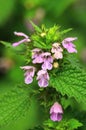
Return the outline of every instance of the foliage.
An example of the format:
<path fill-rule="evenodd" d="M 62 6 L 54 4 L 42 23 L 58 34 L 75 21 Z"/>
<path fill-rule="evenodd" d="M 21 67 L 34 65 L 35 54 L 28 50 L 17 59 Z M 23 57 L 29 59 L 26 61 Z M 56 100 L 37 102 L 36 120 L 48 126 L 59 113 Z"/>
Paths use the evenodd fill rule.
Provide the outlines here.
<path fill-rule="evenodd" d="M 82 102 L 85 103 L 86 101 L 86 80 L 85 82 L 86 72 L 82 69 L 78 68 L 69 66 L 65 66 L 67 67 L 62 68 L 62 71 L 57 73 L 54 77 L 54 75 L 51 76 L 50 85 L 54 87 L 57 91 L 60 91 L 62 95 L 66 95 L 65 94 L 69 96 L 70 97 L 74 97 L 78 102 Z"/>
<path fill-rule="evenodd" d="M 74 119 L 72 119 L 66 120 L 68 119 L 63 119 L 62 121 L 57 123 L 55 122 L 51 122 L 51 120 L 45 121 L 44 126 L 45 124 L 45 129 L 43 130 L 51 130 L 55 128 L 55 130 L 73 130 L 77 129 L 77 128 L 82 126 L 82 122 L 81 124 L 78 120 Z"/>
<path fill-rule="evenodd" d="M 24 87 L 18 87 L 20 86 L 12 88 L 9 92 L 8 90 L 7 92 L 2 94 L 1 96 L 0 94 L 0 126 L 2 126 L 8 124 L 13 121 L 15 121 L 19 118 L 21 118 L 27 113 L 29 109 L 30 103 L 28 92 L 28 89 Z"/>

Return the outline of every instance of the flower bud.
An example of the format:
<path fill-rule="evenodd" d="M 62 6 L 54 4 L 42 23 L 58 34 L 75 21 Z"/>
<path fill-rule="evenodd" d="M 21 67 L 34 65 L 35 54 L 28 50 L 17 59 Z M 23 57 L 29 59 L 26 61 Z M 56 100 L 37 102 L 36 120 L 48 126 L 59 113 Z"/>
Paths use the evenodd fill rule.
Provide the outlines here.
<path fill-rule="evenodd" d="M 59 66 L 58 62 L 54 62 L 53 65 L 54 68 L 58 68 Z"/>
<path fill-rule="evenodd" d="M 41 37 L 43 37 L 47 34 L 44 32 L 42 34 L 41 32 Z"/>
<path fill-rule="evenodd" d="M 57 102 L 56 101 L 50 109 L 50 119 L 53 121 L 61 121 L 62 119 L 63 110 L 61 105 Z"/>

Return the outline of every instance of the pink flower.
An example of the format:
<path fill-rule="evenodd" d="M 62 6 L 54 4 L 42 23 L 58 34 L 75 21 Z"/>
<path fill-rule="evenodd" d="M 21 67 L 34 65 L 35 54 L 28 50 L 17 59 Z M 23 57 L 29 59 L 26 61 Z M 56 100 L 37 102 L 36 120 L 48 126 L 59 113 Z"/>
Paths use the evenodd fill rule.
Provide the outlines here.
<path fill-rule="evenodd" d="M 42 54 L 43 61 L 42 68 L 44 70 L 51 70 L 52 68 L 53 59 L 51 55 L 51 53 L 47 52 L 46 52 Z"/>
<path fill-rule="evenodd" d="M 22 43 L 26 42 L 30 42 L 31 41 L 27 35 L 21 32 L 14 32 L 15 35 L 24 37 L 24 39 L 23 39 L 18 42 L 13 43 L 12 46 L 15 46 L 13 47 L 20 45 Z"/>
<path fill-rule="evenodd" d="M 50 109 L 50 119 L 53 121 L 61 121 L 62 119 L 62 115 L 63 113 L 62 106 L 57 102 L 56 101 Z"/>
<path fill-rule="evenodd" d="M 55 54 L 53 55 L 55 59 L 62 59 L 63 57 L 63 53 L 62 55 L 63 50 L 60 46 L 60 44 L 58 43 L 54 43 L 52 46 L 51 52 Z"/>
<path fill-rule="evenodd" d="M 36 48 L 32 50 L 32 56 L 33 62 L 34 64 L 38 63 L 42 63 L 43 61 L 42 54 L 42 50 L 38 48 Z"/>
<path fill-rule="evenodd" d="M 47 87 L 48 85 L 49 76 L 47 71 L 45 70 L 42 70 L 38 71 L 37 75 L 38 85 L 41 87 Z"/>
<path fill-rule="evenodd" d="M 22 66 L 24 67 L 19 67 L 22 69 L 26 71 L 24 75 L 25 77 L 25 83 L 28 84 L 32 83 L 35 72 L 36 68 L 32 66 Z"/>
<path fill-rule="evenodd" d="M 71 37 L 69 38 L 65 38 L 62 42 L 63 48 L 64 46 L 65 50 L 66 48 L 69 53 L 77 53 L 77 50 L 74 48 L 76 47 L 72 42 L 78 38 L 74 37 L 76 38 Z"/>
<path fill-rule="evenodd" d="M 58 52 L 56 51 L 62 52 L 63 50 L 60 46 L 60 44 L 58 43 L 54 43 L 52 46 L 51 52 L 54 53 Z"/>

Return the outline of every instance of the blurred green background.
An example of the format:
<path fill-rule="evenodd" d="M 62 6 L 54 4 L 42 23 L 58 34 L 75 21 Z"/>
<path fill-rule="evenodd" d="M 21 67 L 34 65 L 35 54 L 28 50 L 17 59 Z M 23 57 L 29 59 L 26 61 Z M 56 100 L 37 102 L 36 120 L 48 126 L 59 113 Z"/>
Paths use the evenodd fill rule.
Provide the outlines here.
<path fill-rule="evenodd" d="M 39 25 L 44 24 L 48 27 L 50 27 L 56 24 L 60 25 L 62 31 L 62 29 L 73 28 L 73 31 L 69 32 L 70 33 L 66 36 L 78 37 L 78 39 L 76 43 L 77 45 L 78 53 L 78 57 L 83 65 L 86 66 L 86 0 L 51 0 L 53 1 L 47 0 L 0 0 L 0 40 L 3 41 L 13 42 L 17 40 L 13 33 L 15 31 L 23 32 L 29 35 L 30 34 L 34 31 L 30 23 L 31 19 L 35 24 Z M 0 46 L 0 94 L 5 93 L 3 92 L 7 91 L 17 83 L 21 82 L 23 79 L 23 75 L 19 67 L 20 66 L 24 64 L 23 58 L 13 53 L 11 49 L 6 49 L 1 43 Z M 33 101 L 29 111 L 26 117 L 21 119 L 22 120 L 17 121 L 17 123 L 10 124 L 4 128 L 0 128 L 0 130 L 28 130 L 28 129 L 33 127 L 41 122 L 41 120 L 39 123 L 40 118 L 39 113 L 42 113 L 38 110 L 40 106 L 37 105 L 37 102 L 34 98 Z"/>

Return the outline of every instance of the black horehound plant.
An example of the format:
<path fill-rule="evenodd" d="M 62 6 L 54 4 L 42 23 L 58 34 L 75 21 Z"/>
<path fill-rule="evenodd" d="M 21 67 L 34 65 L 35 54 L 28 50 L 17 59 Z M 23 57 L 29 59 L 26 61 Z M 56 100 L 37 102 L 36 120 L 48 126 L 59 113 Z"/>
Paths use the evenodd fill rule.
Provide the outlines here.
<path fill-rule="evenodd" d="M 28 111 L 30 103 L 30 98 L 26 97 L 36 96 L 36 99 L 42 107 L 43 115 L 43 121 L 40 127 L 34 128 L 32 129 L 57 130 L 73 130 L 77 129 L 83 125 L 79 120 L 77 117 L 78 114 L 74 114 L 75 110 L 74 111 L 73 109 L 71 113 L 71 107 L 73 103 L 73 101 L 75 102 L 84 104 L 86 101 L 86 73 L 84 70 L 77 61 L 76 55 L 77 51 L 76 47 L 73 43 L 78 39 L 75 37 L 65 37 L 65 34 L 71 30 L 72 29 L 63 30 L 65 31 L 60 31 L 60 27 L 56 25 L 48 29 L 44 25 L 40 28 L 32 23 L 35 29 L 34 33 L 29 36 L 21 32 L 15 32 L 13 33 L 17 36 L 22 37 L 20 41 L 13 43 L 9 45 L 14 51 L 17 46 L 22 46 L 19 44 L 23 44 L 23 54 L 25 58 L 25 64 L 20 66 L 20 69 L 24 70 L 24 82 L 21 87 L 17 87 L 13 90 L 12 90 L 3 96 L 3 98 L 10 97 L 10 95 L 16 106 L 18 108 L 12 107 L 15 109 L 9 111 L 8 113 L 10 113 L 8 118 L 6 118 L 7 116 L 3 114 L 1 118 L 0 119 L 0 125 L 8 123 L 12 120 L 14 120 L 18 118 L 18 116 L 22 117 L 21 116 Z M 13 95 L 16 99 L 19 98 L 20 102 L 19 100 L 20 105 L 17 104 L 18 101 L 12 98 Z M 5 42 L 1 42 L 7 46 Z M 14 111 L 18 111 L 14 113 L 15 116 L 13 116 Z M 10 101 L 9 101 L 7 102 L 11 102 L 12 105 L 14 103 Z"/>

